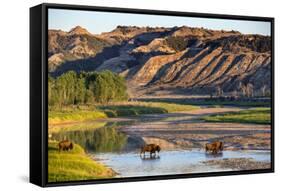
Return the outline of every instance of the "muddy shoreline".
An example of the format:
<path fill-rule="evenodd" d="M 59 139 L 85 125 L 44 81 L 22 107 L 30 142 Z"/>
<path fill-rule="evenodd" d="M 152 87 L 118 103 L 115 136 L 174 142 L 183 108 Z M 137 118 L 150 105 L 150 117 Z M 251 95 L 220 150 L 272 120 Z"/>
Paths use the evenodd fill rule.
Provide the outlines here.
<path fill-rule="evenodd" d="M 190 112 L 186 112 L 163 114 L 157 114 L 139 117 L 134 123 L 134 118 L 130 118 L 131 124 L 118 127 L 118 130 L 132 137 L 142 138 L 147 143 L 159 142 L 160 139 L 176 146 L 173 147 L 179 147 L 185 149 L 204 149 L 206 143 L 218 140 L 224 142 L 224 150 L 271 150 L 271 126 L 267 124 L 255 124 L 233 123 L 227 123 L 205 122 L 201 120 L 202 116 L 207 116 L 211 114 L 242 110 L 242 108 L 230 107 L 232 108 L 203 108 Z M 164 144 L 163 149 L 167 148 Z"/>
<path fill-rule="evenodd" d="M 204 161 L 201 163 L 213 166 L 219 166 L 220 168 L 224 168 L 228 169 L 229 168 L 235 170 L 248 170 L 265 169 L 269 169 L 271 168 L 271 164 L 270 162 L 266 162 L 256 161 L 250 158 L 234 158 L 230 159 L 226 159 L 212 160 Z"/>

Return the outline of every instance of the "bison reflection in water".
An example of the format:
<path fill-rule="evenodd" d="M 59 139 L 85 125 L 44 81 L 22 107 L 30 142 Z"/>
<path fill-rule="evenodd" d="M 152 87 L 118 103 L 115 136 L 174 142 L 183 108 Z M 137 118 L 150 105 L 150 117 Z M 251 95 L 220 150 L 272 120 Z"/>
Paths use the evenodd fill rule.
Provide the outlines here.
<path fill-rule="evenodd" d="M 216 154 L 208 152 L 206 152 L 205 155 L 206 158 L 212 158 L 210 159 L 215 158 L 222 158 L 223 156 L 223 152 L 216 153 Z"/>
<path fill-rule="evenodd" d="M 145 152 L 149 152 L 150 154 L 150 159 L 155 159 L 160 157 L 156 155 L 156 151 L 159 155 L 159 153 L 161 149 L 159 145 L 153 144 L 149 144 L 147 145 L 146 145 L 141 148 L 140 155 L 141 158 L 145 159 Z M 143 158 L 142 156 L 143 153 Z"/>

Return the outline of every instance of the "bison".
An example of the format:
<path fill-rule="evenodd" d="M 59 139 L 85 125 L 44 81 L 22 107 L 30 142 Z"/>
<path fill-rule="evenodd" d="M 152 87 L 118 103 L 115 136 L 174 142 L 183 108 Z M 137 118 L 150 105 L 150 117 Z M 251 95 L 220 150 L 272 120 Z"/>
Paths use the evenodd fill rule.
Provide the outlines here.
<path fill-rule="evenodd" d="M 141 148 L 140 155 L 143 153 L 145 157 L 145 152 L 149 152 L 150 153 L 150 157 L 153 155 L 151 154 L 156 154 L 156 151 L 159 153 L 161 149 L 159 145 L 153 144 L 150 144 L 146 145 Z"/>
<path fill-rule="evenodd" d="M 59 151 L 63 150 L 64 151 L 72 150 L 73 148 L 74 147 L 72 142 L 68 140 L 64 140 L 62 141 L 61 141 L 58 143 Z"/>
<path fill-rule="evenodd" d="M 205 148 L 206 152 L 211 152 L 212 154 L 216 154 L 221 151 L 223 151 L 223 142 L 217 141 L 210 143 L 206 143 Z"/>

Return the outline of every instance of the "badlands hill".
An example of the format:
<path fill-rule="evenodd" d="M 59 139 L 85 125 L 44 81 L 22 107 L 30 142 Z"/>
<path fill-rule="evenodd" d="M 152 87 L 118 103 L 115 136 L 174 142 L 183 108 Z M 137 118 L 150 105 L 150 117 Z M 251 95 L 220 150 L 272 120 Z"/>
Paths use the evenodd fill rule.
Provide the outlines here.
<path fill-rule="evenodd" d="M 265 87 L 270 88 L 271 70 L 271 39 L 269 36 L 255 35 L 246 35 L 236 31 L 222 31 L 199 28 L 193 28 L 185 26 L 169 28 L 157 27 L 118 26 L 112 31 L 102 33 L 98 35 L 92 34 L 82 27 L 78 26 L 68 32 L 57 30 L 49 30 L 48 38 L 49 42 L 48 47 L 48 51 L 49 71 L 51 75 L 58 76 L 65 72 L 72 70 L 79 72 L 84 71 L 95 71 L 110 70 L 124 76 L 127 80 L 129 89 L 134 96 L 151 95 L 157 92 L 172 94 L 180 92 L 195 94 L 206 94 L 219 87 L 225 92 L 232 92 L 237 90 L 243 84 L 251 84 L 255 90 L 259 90 Z"/>

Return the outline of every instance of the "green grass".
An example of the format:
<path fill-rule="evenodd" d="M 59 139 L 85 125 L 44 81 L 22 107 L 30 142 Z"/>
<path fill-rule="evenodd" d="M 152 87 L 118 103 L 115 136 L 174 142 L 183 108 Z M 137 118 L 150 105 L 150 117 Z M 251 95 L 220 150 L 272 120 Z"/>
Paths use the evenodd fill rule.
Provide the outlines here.
<path fill-rule="evenodd" d="M 211 115 L 212 116 L 203 117 L 204 120 L 210 122 L 227 122 L 242 123 L 246 123 L 265 124 L 270 124 L 271 122 L 271 109 L 269 108 L 253 108 L 255 109 L 242 110 L 244 111 L 236 112 L 232 112 L 223 114 Z"/>
<path fill-rule="evenodd" d="M 201 108 L 199 106 L 189 105 L 185 105 L 172 103 L 156 102 L 140 102 L 147 105 L 151 107 L 159 107 L 163 108 L 169 112 L 169 113 L 172 112 L 188 111 L 196 109 L 197 109 Z"/>
<path fill-rule="evenodd" d="M 77 124 L 71 124 L 73 123 L 67 124 L 53 125 L 49 125 L 49 128 L 48 133 L 57 133 L 70 131 L 89 130 L 98 129 L 96 128 L 104 127 L 106 124 L 106 122 L 95 121 L 93 122 L 81 122 Z"/>
<path fill-rule="evenodd" d="M 112 104 L 97 106 L 98 109 L 105 112 L 106 113 L 108 117 L 132 116 L 136 116 L 144 114 L 161 114 L 166 113 L 183 111 L 187 111 L 199 108 L 198 106 L 185 105 L 175 104 L 166 103 L 154 102 L 123 102 L 116 104 Z"/>
<path fill-rule="evenodd" d="M 167 111 L 166 110 L 162 108 L 158 108 L 152 107 L 151 108 L 142 106 L 134 106 L 127 105 L 125 106 L 119 105 L 113 106 L 109 105 L 107 106 L 100 106 L 99 109 L 103 111 L 108 117 L 112 117 L 131 116 L 135 116 L 143 114 L 163 113 L 167 113 Z"/>
<path fill-rule="evenodd" d="M 99 163 L 93 160 L 84 152 L 83 148 L 78 145 L 74 144 L 74 149 L 71 151 L 63 151 L 59 152 L 57 148 L 57 142 L 49 142 L 48 149 L 48 182 L 74 181 L 77 180 L 87 180 L 91 179 L 108 178 L 113 177 L 116 173 L 110 169 Z"/>
<path fill-rule="evenodd" d="M 84 121 L 97 119 L 106 118 L 107 116 L 104 112 L 95 110 L 93 111 L 88 110 L 84 110 L 74 109 L 76 110 L 68 111 L 49 111 L 48 118 L 49 125 L 51 125 L 63 123 L 69 123 L 79 121 Z"/>
<path fill-rule="evenodd" d="M 199 106 L 186 105 L 174 104 L 170 103 L 152 102 L 122 102 L 118 103 L 102 105 L 98 105 L 94 108 L 82 106 L 78 108 L 70 107 L 63 108 L 63 110 L 49 110 L 49 125 L 55 125 L 57 124 L 68 123 L 86 121 L 110 117 L 134 116 L 145 114 L 160 114 L 174 112 L 184 111 L 188 111 L 200 108 Z"/>

